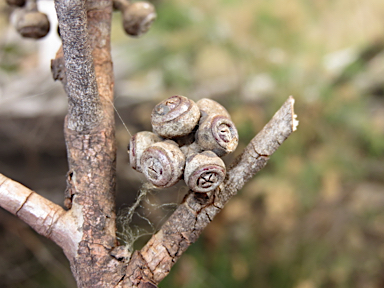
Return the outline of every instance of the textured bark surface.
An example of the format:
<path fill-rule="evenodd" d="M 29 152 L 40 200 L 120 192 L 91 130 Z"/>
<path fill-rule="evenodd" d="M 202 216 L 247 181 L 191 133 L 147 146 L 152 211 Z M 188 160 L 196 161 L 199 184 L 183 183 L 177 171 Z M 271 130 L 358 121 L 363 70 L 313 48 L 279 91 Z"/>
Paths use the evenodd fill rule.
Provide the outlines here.
<path fill-rule="evenodd" d="M 100 100 L 97 94 L 97 88 L 87 28 L 86 1 L 81 0 L 65 1 L 55 0 L 55 5 L 58 17 L 61 36 L 62 39 L 67 81 L 66 90 L 68 94 L 68 105 L 69 109 L 68 118 L 68 127 L 73 130 L 80 131 L 86 131 L 96 126 L 101 121 L 103 116 L 100 105 Z"/>
<path fill-rule="evenodd" d="M 186 249 L 197 240 L 203 230 L 223 208 L 228 201 L 246 182 L 265 166 L 271 155 L 295 129 L 296 123 L 293 107 L 294 101 L 291 96 L 264 128 L 249 144 L 229 168 L 225 182 L 212 194 L 190 193 L 162 227 L 140 251 L 135 251 L 129 261 L 121 257 L 112 256 L 111 250 L 116 247 L 115 229 L 113 205 L 114 171 L 104 168 L 114 164 L 113 143 L 105 128 L 92 133 L 82 134 L 67 129 L 66 136 L 71 170 L 68 176 L 69 188 L 72 192 L 72 208 L 67 212 L 25 187 L 3 176 L 0 176 L 0 205 L 25 221 L 38 232 L 52 239 L 63 248 L 70 262 L 79 287 L 155 287 L 169 273 L 171 268 Z"/>
<path fill-rule="evenodd" d="M 222 209 L 229 199 L 256 173 L 264 167 L 271 155 L 295 129 L 296 123 L 293 107 L 294 101 L 291 96 L 272 119 L 250 143 L 228 170 L 225 181 L 213 192 L 208 194 L 189 193 L 163 226 L 140 251 L 135 251 L 131 257 L 119 257 L 112 251 L 124 251 L 124 247 L 118 247 L 114 212 L 116 149 L 114 132 L 113 93 L 113 75 L 110 48 L 110 31 L 112 8 L 112 0 L 85 1 L 77 0 L 55 0 L 63 43 L 63 47 L 52 62 L 52 69 L 54 78 L 63 82 L 69 101 L 69 107 L 64 129 L 68 155 L 69 171 L 67 175 L 67 184 L 65 205 L 69 210 L 65 210 L 18 183 L 0 174 L 0 206 L 21 218 L 39 233 L 55 241 L 63 250 L 70 262 L 72 271 L 79 287 L 154 287 L 169 273 L 171 268 L 182 254 L 199 236 L 203 230 Z"/>
<path fill-rule="evenodd" d="M 70 173 L 70 189 L 73 195 L 72 202 L 72 209 L 80 211 L 82 237 L 78 245 L 78 249 L 76 254 L 71 261 L 72 270 L 80 287 L 111 287 L 120 280 L 121 276 L 116 272 L 121 263 L 109 255 L 109 251 L 116 245 L 115 228 L 114 194 L 115 180 L 115 170 L 110 168 L 115 166 L 114 142 L 110 140 L 114 137 L 108 129 L 103 130 L 83 135 L 78 135 L 77 132 L 66 130 L 66 136 Z"/>
<path fill-rule="evenodd" d="M 112 1 L 56 1 L 56 7 L 59 18 L 60 30 L 62 34 L 66 77 L 60 77 L 67 80 L 64 84 L 69 98 L 69 108 L 65 130 L 69 167 L 66 206 L 78 212 L 79 226 L 81 236 L 76 253 L 70 259 L 72 271 L 76 278 L 79 287 L 113 287 L 120 280 L 124 264 L 109 255 L 110 250 L 116 245 L 115 216 L 114 208 L 116 152 L 114 130 L 114 115 L 111 103 L 113 98 L 113 80 L 112 65 L 110 53 L 110 31 L 112 8 Z"/>

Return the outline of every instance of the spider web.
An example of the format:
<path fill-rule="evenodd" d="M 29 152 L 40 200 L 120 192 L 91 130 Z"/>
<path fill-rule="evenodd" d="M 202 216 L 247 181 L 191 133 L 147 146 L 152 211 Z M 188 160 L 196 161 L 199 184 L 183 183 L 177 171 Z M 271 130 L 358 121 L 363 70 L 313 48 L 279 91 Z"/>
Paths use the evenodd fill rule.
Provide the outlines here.
<path fill-rule="evenodd" d="M 172 189 L 158 189 L 150 183 L 144 183 L 139 190 L 135 202 L 130 206 L 124 206 L 119 209 L 116 220 L 117 226 L 117 239 L 121 244 L 126 246 L 127 250 L 131 252 L 136 248 L 138 240 L 147 236 L 147 238 L 156 233 L 162 225 L 179 205 L 180 201 L 187 191 L 186 187 L 176 189 L 176 195 Z M 170 202 L 162 203 L 164 200 L 164 193 L 172 193 L 177 198 L 175 202 Z"/>

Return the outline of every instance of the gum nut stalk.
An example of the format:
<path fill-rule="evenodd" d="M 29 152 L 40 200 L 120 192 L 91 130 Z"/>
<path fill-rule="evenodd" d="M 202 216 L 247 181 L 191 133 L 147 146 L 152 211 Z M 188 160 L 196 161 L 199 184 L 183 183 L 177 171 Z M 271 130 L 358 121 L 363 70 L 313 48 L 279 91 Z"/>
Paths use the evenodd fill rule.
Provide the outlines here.
<path fill-rule="evenodd" d="M 238 133 L 236 128 L 234 124 L 228 117 L 220 115 L 209 115 L 200 121 L 199 128 L 196 133 L 196 143 L 204 150 L 208 150 L 212 151 L 221 157 L 229 153 L 233 152 L 236 148 L 238 144 Z"/>
<path fill-rule="evenodd" d="M 139 2 L 135 2 L 127 5 L 125 9 L 122 11 L 123 15 L 123 26 L 126 33 L 132 36 L 140 36 L 148 31 L 151 25 L 157 17 L 154 6 L 150 2 L 140 1 Z"/>
<path fill-rule="evenodd" d="M 142 131 L 132 136 L 128 147 L 129 160 L 131 167 L 139 172 L 143 172 L 141 170 L 140 161 L 143 151 L 151 145 L 157 142 L 161 141 L 161 140 L 158 136 L 151 132 L 147 131 Z"/>
<path fill-rule="evenodd" d="M 231 119 L 230 115 L 228 112 L 222 105 L 215 101 L 207 98 L 203 98 L 196 102 L 196 103 L 200 110 L 202 117 L 209 115 L 216 114 L 228 117 L 230 119 Z"/>
<path fill-rule="evenodd" d="M 26 1 L 24 0 L 6 0 L 7 4 L 11 6 L 16 6 L 20 7 L 24 6 Z"/>
<path fill-rule="evenodd" d="M 214 153 L 210 151 L 205 151 L 198 154 L 194 154 L 187 158 L 186 163 L 184 174 L 184 179 L 187 185 L 192 191 L 200 193 L 206 193 L 215 190 L 224 180 L 226 173 L 226 168 L 224 162 Z"/>
<path fill-rule="evenodd" d="M 185 163 L 185 157 L 177 145 L 172 141 L 166 141 L 162 142 L 158 142 L 148 147 L 143 153 L 141 159 L 141 165 L 142 171 L 146 178 L 154 185 L 160 188 L 166 188 L 172 186 L 177 183 L 183 174 Z"/>
<path fill-rule="evenodd" d="M 199 109 L 195 102 L 183 96 L 172 96 L 156 105 L 153 110 L 151 116 L 151 121 L 154 133 L 166 138 L 174 138 L 183 136 L 191 133 L 199 121 L 200 115 Z"/>
<path fill-rule="evenodd" d="M 19 33 L 22 37 L 29 38 L 38 39 L 43 37 L 47 35 L 50 29 L 50 23 L 46 14 L 36 11 L 26 11 L 22 13 L 16 24 L 16 28 Z"/>

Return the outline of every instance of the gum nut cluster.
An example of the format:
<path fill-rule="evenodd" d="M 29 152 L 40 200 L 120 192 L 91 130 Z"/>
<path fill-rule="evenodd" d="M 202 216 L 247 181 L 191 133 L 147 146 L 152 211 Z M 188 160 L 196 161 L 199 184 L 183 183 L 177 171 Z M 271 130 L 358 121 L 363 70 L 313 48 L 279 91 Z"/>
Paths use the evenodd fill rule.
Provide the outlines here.
<path fill-rule="evenodd" d="M 224 180 L 226 173 L 226 166 L 220 157 L 232 152 L 236 149 L 238 142 L 238 134 L 234 124 L 225 108 L 215 101 L 208 99 L 201 99 L 197 103 L 183 96 L 173 96 L 155 105 L 151 115 L 151 121 L 154 132 L 144 131 L 135 134 L 131 139 L 128 147 L 129 159 L 131 167 L 144 174 L 148 181 L 157 187 L 162 188 L 170 187 L 183 178 L 187 186 L 194 192 L 205 193 L 215 190 Z"/>

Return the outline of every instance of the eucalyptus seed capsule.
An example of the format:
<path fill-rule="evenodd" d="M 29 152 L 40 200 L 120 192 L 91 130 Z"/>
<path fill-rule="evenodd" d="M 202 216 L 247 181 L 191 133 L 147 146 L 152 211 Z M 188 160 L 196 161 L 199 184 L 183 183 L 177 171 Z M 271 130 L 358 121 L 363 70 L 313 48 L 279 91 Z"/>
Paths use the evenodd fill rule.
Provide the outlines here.
<path fill-rule="evenodd" d="M 201 117 L 199 123 L 199 127 L 196 133 L 195 138 L 198 145 L 204 150 L 211 150 L 219 156 L 223 156 L 234 151 L 238 144 L 238 133 L 234 124 L 231 120 L 229 114 L 225 108 L 214 100 L 203 98 L 196 103 L 200 109 Z"/>
<path fill-rule="evenodd" d="M 25 6 L 16 23 L 16 29 L 21 36 L 28 38 L 38 39 L 43 37 L 47 35 L 50 29 L 50 23 L 47 15 L 38 11 L 37 6 L 36 0 L 27 0 Z"/>
<path fill-rule="evenodd" d="M 173 138 L 185 136 L 192 132 L 199 120 L 200 116 L 200 111 L 195 102 L 183 96 L 172 96 L 156 105 L 151 114 L 151 121 L 154 132 L 159 135 L 165 138 Z"/>
<path fill-rule="evenodd" d="M 186 163 L 184 174 L 184 179 L 187 185 L 192 191 L 200 193 L 206 193 L 215 190 L 224 180 L 226 173 L 226 168 L 224 162 L 216 154 L 211 151 L 205 151 L 201 153 L 194 154 L 187 158 Z"/>
<path fill-rule="evenodd" d="M 123 27 L 125 31 L 128 35 L 135 36 L 140 36 L 148 31 L 151 25 L 157 17 L 154 6 L 150 3 L 145 1 L 132 2 L 125 0 L 113 0 L 113 8 L 122 12 L 123 23 Z"/>
<path fill-rule="evenodd" d="M 236 128 L 234 124 L 228 117 L 220 115 L 210 115 L 204 119 L 204 121 L 200 122 L 199 127 L 196 134 L 196 141 L 199 146 L 204 150 L 210 150 L 217 154 L 220 157 L 232 152 L 235 150 L 238 144 L 238 133 Z"/>
<path fill-rule="evenodd" d="M 6 0 L 7 4 L 11 6 L 14 6 L 21 7 L 25 5 L 25 0 Z"/>
<path fill-rule="evenodd" d="M 157 142 L 161 141 L 161 140 L 158 136 L 151 132 L 147 131 L 142 131 L 132 136 L 128 147 L 129 160 L 131 167 L 139 172 L 142 172 L 140 164 L 142 162 L 140 162 L 143 151 L 151 145 Z"/>
<path fill-rule="evenodd" d="M 229 113 L 228 112 L 222 105 L 215 101 L 207 98 L 203 98 L 196 102 L 196 103 L 200 110 L 202 117 L 215 114 L 225 116 L 229 118 L 231 118 Z"/>
<path fill-rule="evenodd" d="M 154 185 L 160 188 L 167 188 L 177 183 L 183 174 L 185 163 L 185 157 L 177 145 L 177 144 L 172 141 L 166 141 L 153 144 L 143 151 L 141 159 L 141 170 L 148 180 Z"/>

